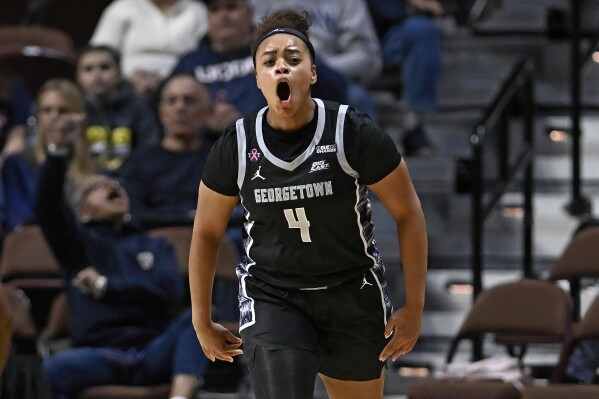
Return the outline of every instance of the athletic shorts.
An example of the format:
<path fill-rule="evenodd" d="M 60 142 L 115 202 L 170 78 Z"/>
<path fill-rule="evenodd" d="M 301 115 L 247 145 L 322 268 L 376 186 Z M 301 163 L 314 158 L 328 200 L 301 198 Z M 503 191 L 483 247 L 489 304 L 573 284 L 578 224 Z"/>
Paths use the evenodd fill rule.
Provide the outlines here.
<path fill-rule="evenodd" d="M 253 353 L 256 345 L 272 350 L 281 349 L 301 349 L 311 351 L 319 356 L 320 362 L 319 372 L 329 377 L 342 380 L 365 381 L 379 378 L 384 362 L 379 361 L 379 356 L 388 341 L 385 337 L 384 329 L 392 310 L 382 266 L 376 266 L 361 275 L 335 286 L 317 290 L 283 289 L 269 285 L 248 274 L 240 276 L 240 329 L 244 352 L 248 358 L 249 368 L 253 365 Z"/>

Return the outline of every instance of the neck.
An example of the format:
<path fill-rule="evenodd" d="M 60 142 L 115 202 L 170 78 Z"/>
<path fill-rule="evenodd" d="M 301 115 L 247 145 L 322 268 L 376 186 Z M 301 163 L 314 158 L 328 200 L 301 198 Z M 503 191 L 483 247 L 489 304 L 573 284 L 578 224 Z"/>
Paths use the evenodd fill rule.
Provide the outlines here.
<path fill-rule="evenodd" d="M 199 148 L 201 144 L 202 140 L 200 134 L 191 135 L 182 137 L 167 133 L 161 142 L 162 147 L 167 150 L 174 152 L 184 152 L 193 151 Z"/>
<path fill-rule="evenodd" d="M 313 119 L 315 110 L 315 103 L 309 96 L 307 101 L 292 115 L 281 115 L 274 112 L 269 107 L 269 111 L 267 114 L 267 120 L 270 126 L 276 129 L 284 131 L 290 131 L 297 130 L 308 124 Z"/>

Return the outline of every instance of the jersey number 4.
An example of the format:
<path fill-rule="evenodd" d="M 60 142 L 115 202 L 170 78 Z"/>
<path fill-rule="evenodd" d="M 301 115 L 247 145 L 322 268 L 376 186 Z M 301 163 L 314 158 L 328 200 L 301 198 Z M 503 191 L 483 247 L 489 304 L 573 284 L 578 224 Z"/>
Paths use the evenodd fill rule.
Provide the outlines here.
<path fill-rule="evenodd" d="M 288 209 L 284 209 L 284 213 L 286 218 L 288 222 L 289 228 L 296 228 L 300 229 L 301 236 L 302 242 L 311 242 L 309 231 L 310 222 L 308 220 L 305 213 L 305 209 L 302 207 L 300 208 Z"/>

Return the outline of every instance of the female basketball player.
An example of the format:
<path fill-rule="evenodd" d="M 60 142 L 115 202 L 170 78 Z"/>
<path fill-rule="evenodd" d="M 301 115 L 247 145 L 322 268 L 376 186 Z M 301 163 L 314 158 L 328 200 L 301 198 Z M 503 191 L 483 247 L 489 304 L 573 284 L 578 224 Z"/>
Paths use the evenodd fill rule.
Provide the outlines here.
<path fill-rule="evenodd" d="M 304 399 L 313 397 L 315 377 L 318 373 L 332 399 L 378 399 L 383 397 L 384 365 L 388 358 L 394 360 L 412 349 L 418 337 L 424 301 L 427 249 L 424 217 L 407 168 L 391 139 L 365 115 L 347 106 L 311 98 L 310 89 L 317 79 L 314 50 L 307 36 L 310 21 L 307 14 L 283 9 L 262 21 L 255 32 L 254 59 L 257 83 L 269 104 L 254 117 L 242 119 L 228 128 L 212 150 L 200 188 L 190 256 L 190 273 L 194 326 L 204 351 L 209 358 L 230 361 L 241 352 L 242 340 L 211 319 L 211 296 L 217 250 L 229 217 L 239 199 L 245 208 L 245 256 L 236 271 L 240 280 L 240 330 L 256 397 L 260 399 Z M 397 225 L 406 291 L 404 307 L 392 313 L 382 261 L 375 244 L 374 227 L 370 220 L 369 190 L 374 192 L 387 208 Z"/>

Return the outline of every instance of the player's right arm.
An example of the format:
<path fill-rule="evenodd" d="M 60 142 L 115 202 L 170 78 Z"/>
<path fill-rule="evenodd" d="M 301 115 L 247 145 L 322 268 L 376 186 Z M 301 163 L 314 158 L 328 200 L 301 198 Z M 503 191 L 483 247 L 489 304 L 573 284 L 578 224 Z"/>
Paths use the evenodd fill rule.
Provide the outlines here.
<path fill-rule="evenodd" d="M 198 202 L 194 222 L 189 261 L 189 273 L 193 324 L 199 341 L 206 356 L 213 361 L 217 359 L 232 362 L 233 357 L 242 353 L 240 349 L 241 340 L 219 324 L 213 322 L 211 315 L 212 289 L 219 246 L 226 229 L 228 221 L 233 210 L 239 199 L 239 196 L 227 196 L 212 190 L 201 183 L 199 189 Z"/>

